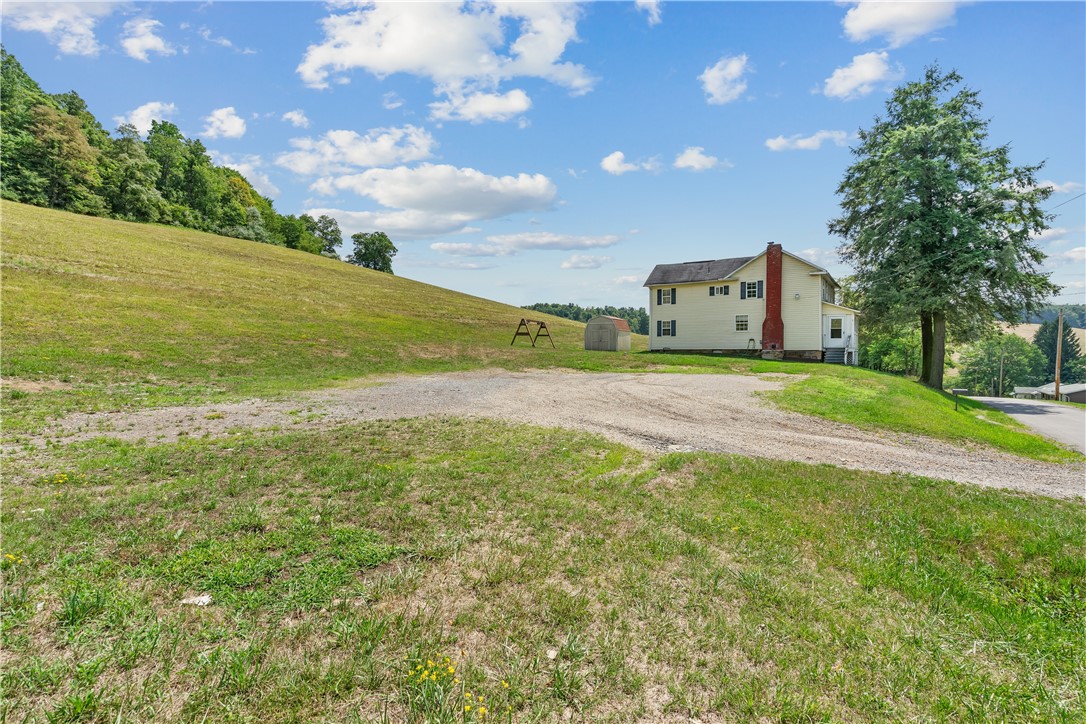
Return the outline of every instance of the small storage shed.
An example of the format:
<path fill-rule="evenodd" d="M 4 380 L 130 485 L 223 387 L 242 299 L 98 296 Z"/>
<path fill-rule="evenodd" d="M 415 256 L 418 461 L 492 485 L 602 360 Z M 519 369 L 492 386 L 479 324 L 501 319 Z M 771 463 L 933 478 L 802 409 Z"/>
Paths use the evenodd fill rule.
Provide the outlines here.
<path fill-rule="evenodd" d="M 587 322 L 585 330 L 585 349 L 599 351 L 630 351 L 631 331 L 627 321 L 617 317 L 601 315 L 594 317 Z"/>

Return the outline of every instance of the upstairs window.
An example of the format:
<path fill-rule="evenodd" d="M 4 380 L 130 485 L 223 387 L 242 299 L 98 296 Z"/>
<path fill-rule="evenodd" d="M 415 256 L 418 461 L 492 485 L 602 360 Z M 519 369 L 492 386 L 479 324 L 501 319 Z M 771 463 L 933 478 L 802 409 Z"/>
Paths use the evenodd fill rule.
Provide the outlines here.
<path fill-rule="evenodd" d="M 729 294 L 729 286 L 709 286 L 709 296 L 720 296 Z"/>
<path fill-rule="evenodd" d="M 671 304 L 672 300 L 671 289 L 663 289 L 662 292 L 662 304 Z"/>
<path fill-rule="evenodd" d="M 740 282 L 740 299 L 757 298 L 763 298 L 763 282 L 761 281 Z"/>

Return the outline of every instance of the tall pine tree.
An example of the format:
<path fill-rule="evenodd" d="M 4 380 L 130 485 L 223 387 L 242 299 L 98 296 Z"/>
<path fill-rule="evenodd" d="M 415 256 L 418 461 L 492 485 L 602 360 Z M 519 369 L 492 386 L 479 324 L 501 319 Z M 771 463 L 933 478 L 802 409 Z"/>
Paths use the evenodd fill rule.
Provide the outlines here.
<path fill-rule="evenodd" d="M 922 345 L 921 383 L 942 389 L 947 330 L 974 334 L 993 327 L 997 317 L 1012 322 L 1025 310 L 1032 310 L 1058 289 L 1039 269 L 1045 257 L 1033 239 L 1046 228 L 1048 219 L 1039 205 L 1052 191 L 1037 185 L 1036 174 L 1042 165 L 1013 167 L 1007 146 L 986 147 L 988 121 L 980 116 L 981 104 L 975 91 L 957 88 L 963 80 L 956 72 L 943 73 L 937 66 L 928 68 L 922 80 L 898 87 L 886 105 L 886 116 L 876 118 L 873 127 L 859 132 L 859 145 L 852 150 L 856 159 L 838 188 L 843 214 L 829 222 L 830 232 L 843 238 L 840 257 L 855 268 L 854 282 L 868 319 L 887 323 L 919 321 Z"/>
<path fill-rule="evenodd" d="M 1038 329 L 1034 337 L 1034 343 L 1043 353 L 1047 362 L 1045 370 L 1045 382 L 1052 382 L 1055 378 L 1055 370 L 1058 330 L 1058 321 L 1045 321 Z M 1060 352 L 1061 362 L 1061 382 L 1068 383 L 1078 376 L 1070 371 L 1075 367 L 1075 363 L 1082 355 L 1081 346 L 1071 327 L 1064 322 L 1062 344 Z"/>

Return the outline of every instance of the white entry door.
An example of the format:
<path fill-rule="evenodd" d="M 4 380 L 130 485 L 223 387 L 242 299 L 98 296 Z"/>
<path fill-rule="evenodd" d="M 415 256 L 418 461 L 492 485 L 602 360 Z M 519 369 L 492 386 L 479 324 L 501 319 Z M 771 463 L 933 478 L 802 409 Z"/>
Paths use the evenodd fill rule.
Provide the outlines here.
<path fill-rule="evenodd" d="M 844 316 L 832 315 L 823 315 L 823 340 L 824 348 L 837 348 L 844 347 L 846 343 L 845 326 L 845 320 Z"/>

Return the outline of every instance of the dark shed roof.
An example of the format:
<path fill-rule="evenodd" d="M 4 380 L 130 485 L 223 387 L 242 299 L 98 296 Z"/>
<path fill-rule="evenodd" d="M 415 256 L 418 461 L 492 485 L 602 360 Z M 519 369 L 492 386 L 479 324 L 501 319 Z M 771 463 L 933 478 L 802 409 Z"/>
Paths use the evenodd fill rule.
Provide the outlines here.
<path fill-rule="evenodd" d="M 714 281 L 726 279 L 739 268 L 757 257 L 752 256 L 717 260 L 698 261 L 674 264 L 662 264 L 656 265 L 643 286 Z"/>

